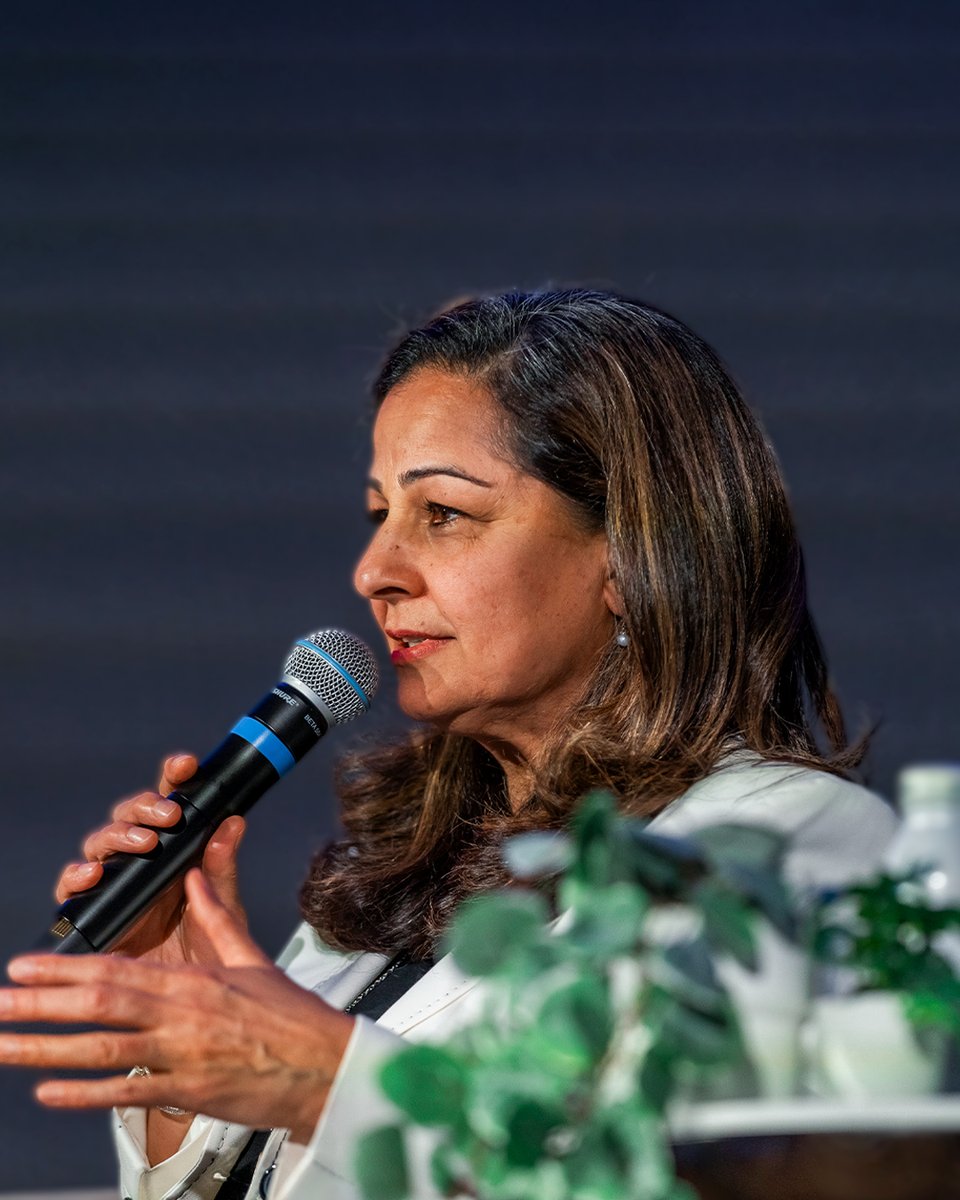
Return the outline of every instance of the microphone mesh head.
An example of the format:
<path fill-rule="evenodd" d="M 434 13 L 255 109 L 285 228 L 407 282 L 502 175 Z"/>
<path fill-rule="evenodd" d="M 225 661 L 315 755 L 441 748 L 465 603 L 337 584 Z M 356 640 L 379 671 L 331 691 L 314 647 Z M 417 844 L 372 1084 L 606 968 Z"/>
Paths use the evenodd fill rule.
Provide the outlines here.
<path fill-rule="evenodd" d="M 338 629 L 324 629 L 304 636 L 292 647 L 283 669 L 283 679 L 312 692 L 329 724 L 340 724 L 351 720 L 367 710 L 379 684 L 379 674 L 376 661 L 370 648 L 357 637 Z"/>

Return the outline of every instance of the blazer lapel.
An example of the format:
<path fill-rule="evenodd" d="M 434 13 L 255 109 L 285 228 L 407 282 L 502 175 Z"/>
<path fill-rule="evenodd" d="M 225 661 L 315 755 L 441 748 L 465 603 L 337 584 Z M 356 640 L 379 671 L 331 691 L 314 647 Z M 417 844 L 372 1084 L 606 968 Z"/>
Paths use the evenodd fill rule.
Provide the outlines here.
<path fill-rule="evenodd" d="M 474 988 L 479 981 L 477 977 L 466 974 L 455 962 L 452 955 L 448 954 L 443 957 L 386 1011 L 378 1020 L 379 1025 L 399 1034 L 403 1034 L 426 1021 Z"/>

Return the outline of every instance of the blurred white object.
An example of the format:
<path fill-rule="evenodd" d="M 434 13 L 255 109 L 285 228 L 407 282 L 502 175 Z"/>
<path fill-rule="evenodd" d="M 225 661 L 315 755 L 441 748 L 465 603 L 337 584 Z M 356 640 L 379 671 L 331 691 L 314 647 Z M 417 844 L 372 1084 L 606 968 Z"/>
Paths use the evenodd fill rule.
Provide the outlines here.
<path fill-rule="evenodd" d="M 901 827 L 884 854 L 883 863 L 887 870 L 896 873 L 919 867 L 918 884 L 927 902 L 940 908 L 960 903 L 960 763 L 918 764 L 903 769 L 898 776 L 898 802 L 903 818 Z"/>
<path fill-rule="evenodd" d="M 939 1090 L 944 1068 L 947 1035 L 927 1030 L 921 1043 L 906 1015 L 900 993 L 878 991 L 849 996 L 824 996 L 814 1001 L 810 1019 L 804 1031 L 805 1048 L 810 1069 L 807 1085 L 816 1095 L 861 1100 L 883 1097 L 932 1095 Z"/>
<path fill-rule="evenodd" d="M 783 1098 L 795 1095 L 798 1089 L 800 1069 L 800 1027 L 806 1013 L 810 982 L 810 962 L 804 951 L 787 941 L 767 920 L 757 918 L 755 931 L 759 970 L 751 972 L 729 957 L 722 958 L 716 963 L 717 974 L 727 988 L 737 1012 L 746 1050 L 755 1070 L 760 1095 L 769 1098 Z"/>
<path fill-rule="evenodd" d="M 903 769 L 898 776 L 898 802 L 903 818 L 901 827 L 884 854 L 883 867 L 894 874 L 917 868 L 917 895 L 933 907 L 960 906 L 960 763 L 915 764 Z M 935 942 L 936 947 L 951 963 L 955 972 L 960 973 L 960 932 L 939 935 Z"/>

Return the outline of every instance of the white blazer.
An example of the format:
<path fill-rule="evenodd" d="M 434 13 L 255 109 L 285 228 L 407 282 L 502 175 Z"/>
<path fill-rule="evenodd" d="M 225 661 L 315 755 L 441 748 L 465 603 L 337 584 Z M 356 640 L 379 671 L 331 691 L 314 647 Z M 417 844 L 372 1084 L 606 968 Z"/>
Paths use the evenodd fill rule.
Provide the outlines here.
<path fill-rule="evenodd" d="M 731 822 L 763 825 L 785 833 L 789 838 L 785 866 L 788 881 L 801 888 L 839 884 L 875 869 L 896 828 L 896 818 L 885 802 L 868 790 L 825 773 L 761 760 L 750 752 L 739 752 L 660 813 L 650 824 L 656 831 L 679 836 L 713 824 Z M 405 1040 L 442 1039 L 478 1015 L 485 991 L 447 956 L 441 959 L 375 1023 L 359 1016 L 324 1110 L 308 1146 L 290 1146 L 283 1130 L 274 1131 L 262 1155 L 246 1200 L 256 1200 L 267 1176 L 270 1200 L 359 1200 L 353 1165 L 354 1146 L 363 1132 L 396 1119 L 396 1111 L 381 1093 L 377 1081 L 380 1067 Z M 114 1114 L 122 1197 L 138 1200 L 212 1200 L 248 1138 L 249 1129 L 198 1115 L 178 1153 L 149 1169 L 144 1159 L 145 1115 L 142 1109 L 127 1109 Z M 301 923 L 278 962 L 299 983 L 339 1008 L 347 1004 L 378 974 L 388 960 L 384 955 L 359 952 L 346 954 L 323 947 L 313 930 Z M 414 1153 L 414 1195 L 423 1200 L 436 1196 L 426 1175 L 429 1133 L 417 1131 L 424 1153 Z"/>

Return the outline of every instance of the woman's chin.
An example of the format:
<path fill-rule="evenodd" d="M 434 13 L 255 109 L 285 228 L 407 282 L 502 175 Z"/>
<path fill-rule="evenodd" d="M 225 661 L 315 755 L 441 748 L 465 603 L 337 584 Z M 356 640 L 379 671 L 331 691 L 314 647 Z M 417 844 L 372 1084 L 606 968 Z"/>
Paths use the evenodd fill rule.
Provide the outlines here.
<path fill-rule="evenodd" d="M 406 689 L 401 686 L 397 698 L 399 709 L 412 721 L 430 726 L 438 732 L 449 732 L 466 736 L 483 737 L 483 719 L 463 705 L 435 696 L 426 695 L 421 687 Z"/>
<path fill-rule="evenodd" d="M 397 694 L 398 706 L 405 716 L 414 721 L 435 726 L 445 732 L 456 715 L 450 706 L 427 694 L 420 685 L 406 686 L 401 682 Z"/>

